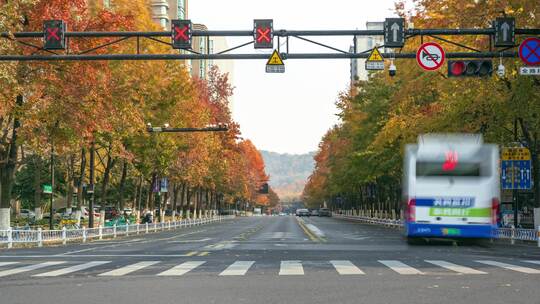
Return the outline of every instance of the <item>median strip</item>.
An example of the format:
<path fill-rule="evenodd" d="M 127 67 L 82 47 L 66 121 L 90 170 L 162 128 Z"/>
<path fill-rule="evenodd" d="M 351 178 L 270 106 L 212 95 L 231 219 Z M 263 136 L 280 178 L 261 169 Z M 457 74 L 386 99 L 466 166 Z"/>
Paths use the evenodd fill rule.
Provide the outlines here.
<path fill-rule="evenodd" d="M 306 224 L 304 220 L 300 218 L 296 217 L 297 221 L 299 225 L 307 236 L 314 242 L 326 242 L 326 240 L 324 237 L 324 233 L 321 231 L 315 226 L 311 224 Z"/>

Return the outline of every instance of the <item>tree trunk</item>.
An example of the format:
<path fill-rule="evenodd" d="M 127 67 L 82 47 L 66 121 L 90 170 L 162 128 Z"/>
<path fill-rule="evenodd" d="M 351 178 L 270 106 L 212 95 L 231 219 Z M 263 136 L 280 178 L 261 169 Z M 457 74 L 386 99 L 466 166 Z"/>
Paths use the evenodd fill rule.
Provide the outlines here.
<path fill-rule="evenodd" d="M 17 134 L 20 123 L 18 116 L 14 116 L 13 128 L 11 141 L 7 149 L 7 157 L 4 157 L 5 162 L 0 163 L 0 229 L 7 229 L 10 225 L 10 212 L 12 191 L 15 175 L 17 156 Z M 23 102 L 23 96 L 18 94 L 16 102 L 18 106 L 21 106 Z"/>
<path fill-rule="evenodd" d="M 100 202 L 102 206 L 102 208 L 105 203 L 106 205 L 107 193 L 107 188 L 110 178 L 110 173 L 115 164 L 117 160 L 115 157 L 114 160 L 111 156 L 112 148 L 112 142 L 110 142 L 109 145 L 107 155 L 107 161 L 102 183 L 101 193 L 101 197 Z"/>
<path fill-rule="evenodd" d="M 124 208 L 124 194 L 125 182 L 127 174 L 127 161 L 125 158 L 123 161 L 122 169 L 122 173 L 120 181 L 119 190 L 119 206 L 120 210 L 123 210 Z"/>
<path fill-rule="evenodd" d="M 74 169 L 75 171 L 74 165 L 75 159 L 74 155 L 70 155 L 66 172 L 66 208 L 70 211 L 72 207 L 73 196 L 74 180 L 74 174 L 75 176 Z"/>
<path fill-rule="evenodd" d="M 86 152 L 84 146 L 81 150 L 80 172 L 77 180 L 77 208 L 79 209 L 82 207 L 83 203 L 83 187 L 85 175 L 86 163 Z"/>
<path fill-rule="evenodd" d="M 41 192 L 42 194 L 41 185 L 41 173 L 43 164 L 42 161 L 41 157 L 36 155 L 34 159 L 34 208 L 37 220 L 41 220 L 42 218 L 41 205 Z"/>
<path fill-rule="evenodd" d="M 179 189 L 178 188 L 178 184 L 174 182 L 173 187 L 172 205 L 172 209 L 176 214 L 177 210 L 177 202 Z"/>

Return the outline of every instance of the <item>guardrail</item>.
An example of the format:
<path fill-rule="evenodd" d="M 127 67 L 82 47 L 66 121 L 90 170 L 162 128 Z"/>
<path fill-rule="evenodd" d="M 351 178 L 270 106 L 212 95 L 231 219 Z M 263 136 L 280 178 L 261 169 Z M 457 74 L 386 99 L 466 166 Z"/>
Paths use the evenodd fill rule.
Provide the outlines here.
<path fill-rule="evenodd" d="M 85 242 L 92 239 L 115 238 L 118 236 L 125 236 L 151 233 L 160 231 L 176 229 L 213 223 L 236 217 L 233 215 L 217 216 L 211 218 L 187 219 L 179 221 L 156 223 L 136 224 L 105 227 L 73 229 L 66 229 L 66 227 L 60 230 L 43 230 L 39 228 L 36 230 L 23 230 L 10 228 L 6 230 L 0 230 L 0 246 L 7 246 L 7 248 L 12 248 L 14 244 L 35 245 L 42 247 L 44 243 L 60 243 L 64 244 L 75 241 Z"/>
<path fill-rule="evenodd" d="M 493 230 L 493 239 L 509 239 L 511 242 L 511 244 L 515 244 L 515 240 L 530 241 L 534 241 L 538 242 L 538 247 L 540 247 L 540 225 L 537 229 L 508 228 L 498 228 Z M 349 220 L 356 221 L 368 224 L 374 224 L 381 225 L 393 228 L 402 228 L 403 224 L 401 220 L 384 219 L 380 218 L 374 218 L 362 216 L 345 215 L 336 213 L 332 213 L 334 217 Z"/>

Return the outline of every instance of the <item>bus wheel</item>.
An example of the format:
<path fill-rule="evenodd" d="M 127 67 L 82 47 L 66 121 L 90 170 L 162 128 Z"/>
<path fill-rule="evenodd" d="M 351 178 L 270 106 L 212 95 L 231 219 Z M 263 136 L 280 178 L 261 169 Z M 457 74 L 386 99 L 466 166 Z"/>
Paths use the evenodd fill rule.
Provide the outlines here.
<path fill-rule="evenodd" d="M 410 236 L 406 237 L 407 243 L 410 245 L 420 245 L 422 242 L 422 238 L 416 237 L 408 237 Z"/>

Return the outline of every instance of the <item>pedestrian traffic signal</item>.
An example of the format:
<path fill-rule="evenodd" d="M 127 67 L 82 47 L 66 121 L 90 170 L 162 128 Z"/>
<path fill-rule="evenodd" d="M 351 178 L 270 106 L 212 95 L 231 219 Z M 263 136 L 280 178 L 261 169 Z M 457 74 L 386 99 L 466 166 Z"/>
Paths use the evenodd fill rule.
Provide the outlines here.
<path fill-rule="evenodd" d="M 273 19 L 254 19 L 254 49 L 273 49 Z"/>
<path fill-rule="evenodd" d="M 172 47 L 175 49 L 192 49 L 192 24 L 190 20 L 172 20 L 171 23 Z"/>
<path fill-rule="evenodd" d="M 474 76 L 478 77 L 491 76 L 493 71 L 493 65 L 491 60 L 449 60 L 448 63 L 448 77 L 470 77 Z"/>
<path fill-rule="evenodd" d="M 65 49 L 65 44 L 66 46 L 65 40 L 66 24 L 61 20 L 48 20 L 43 22 L 43 26 L 44 42 L 43 49 L 48 50 L 61 50 Z"/>

